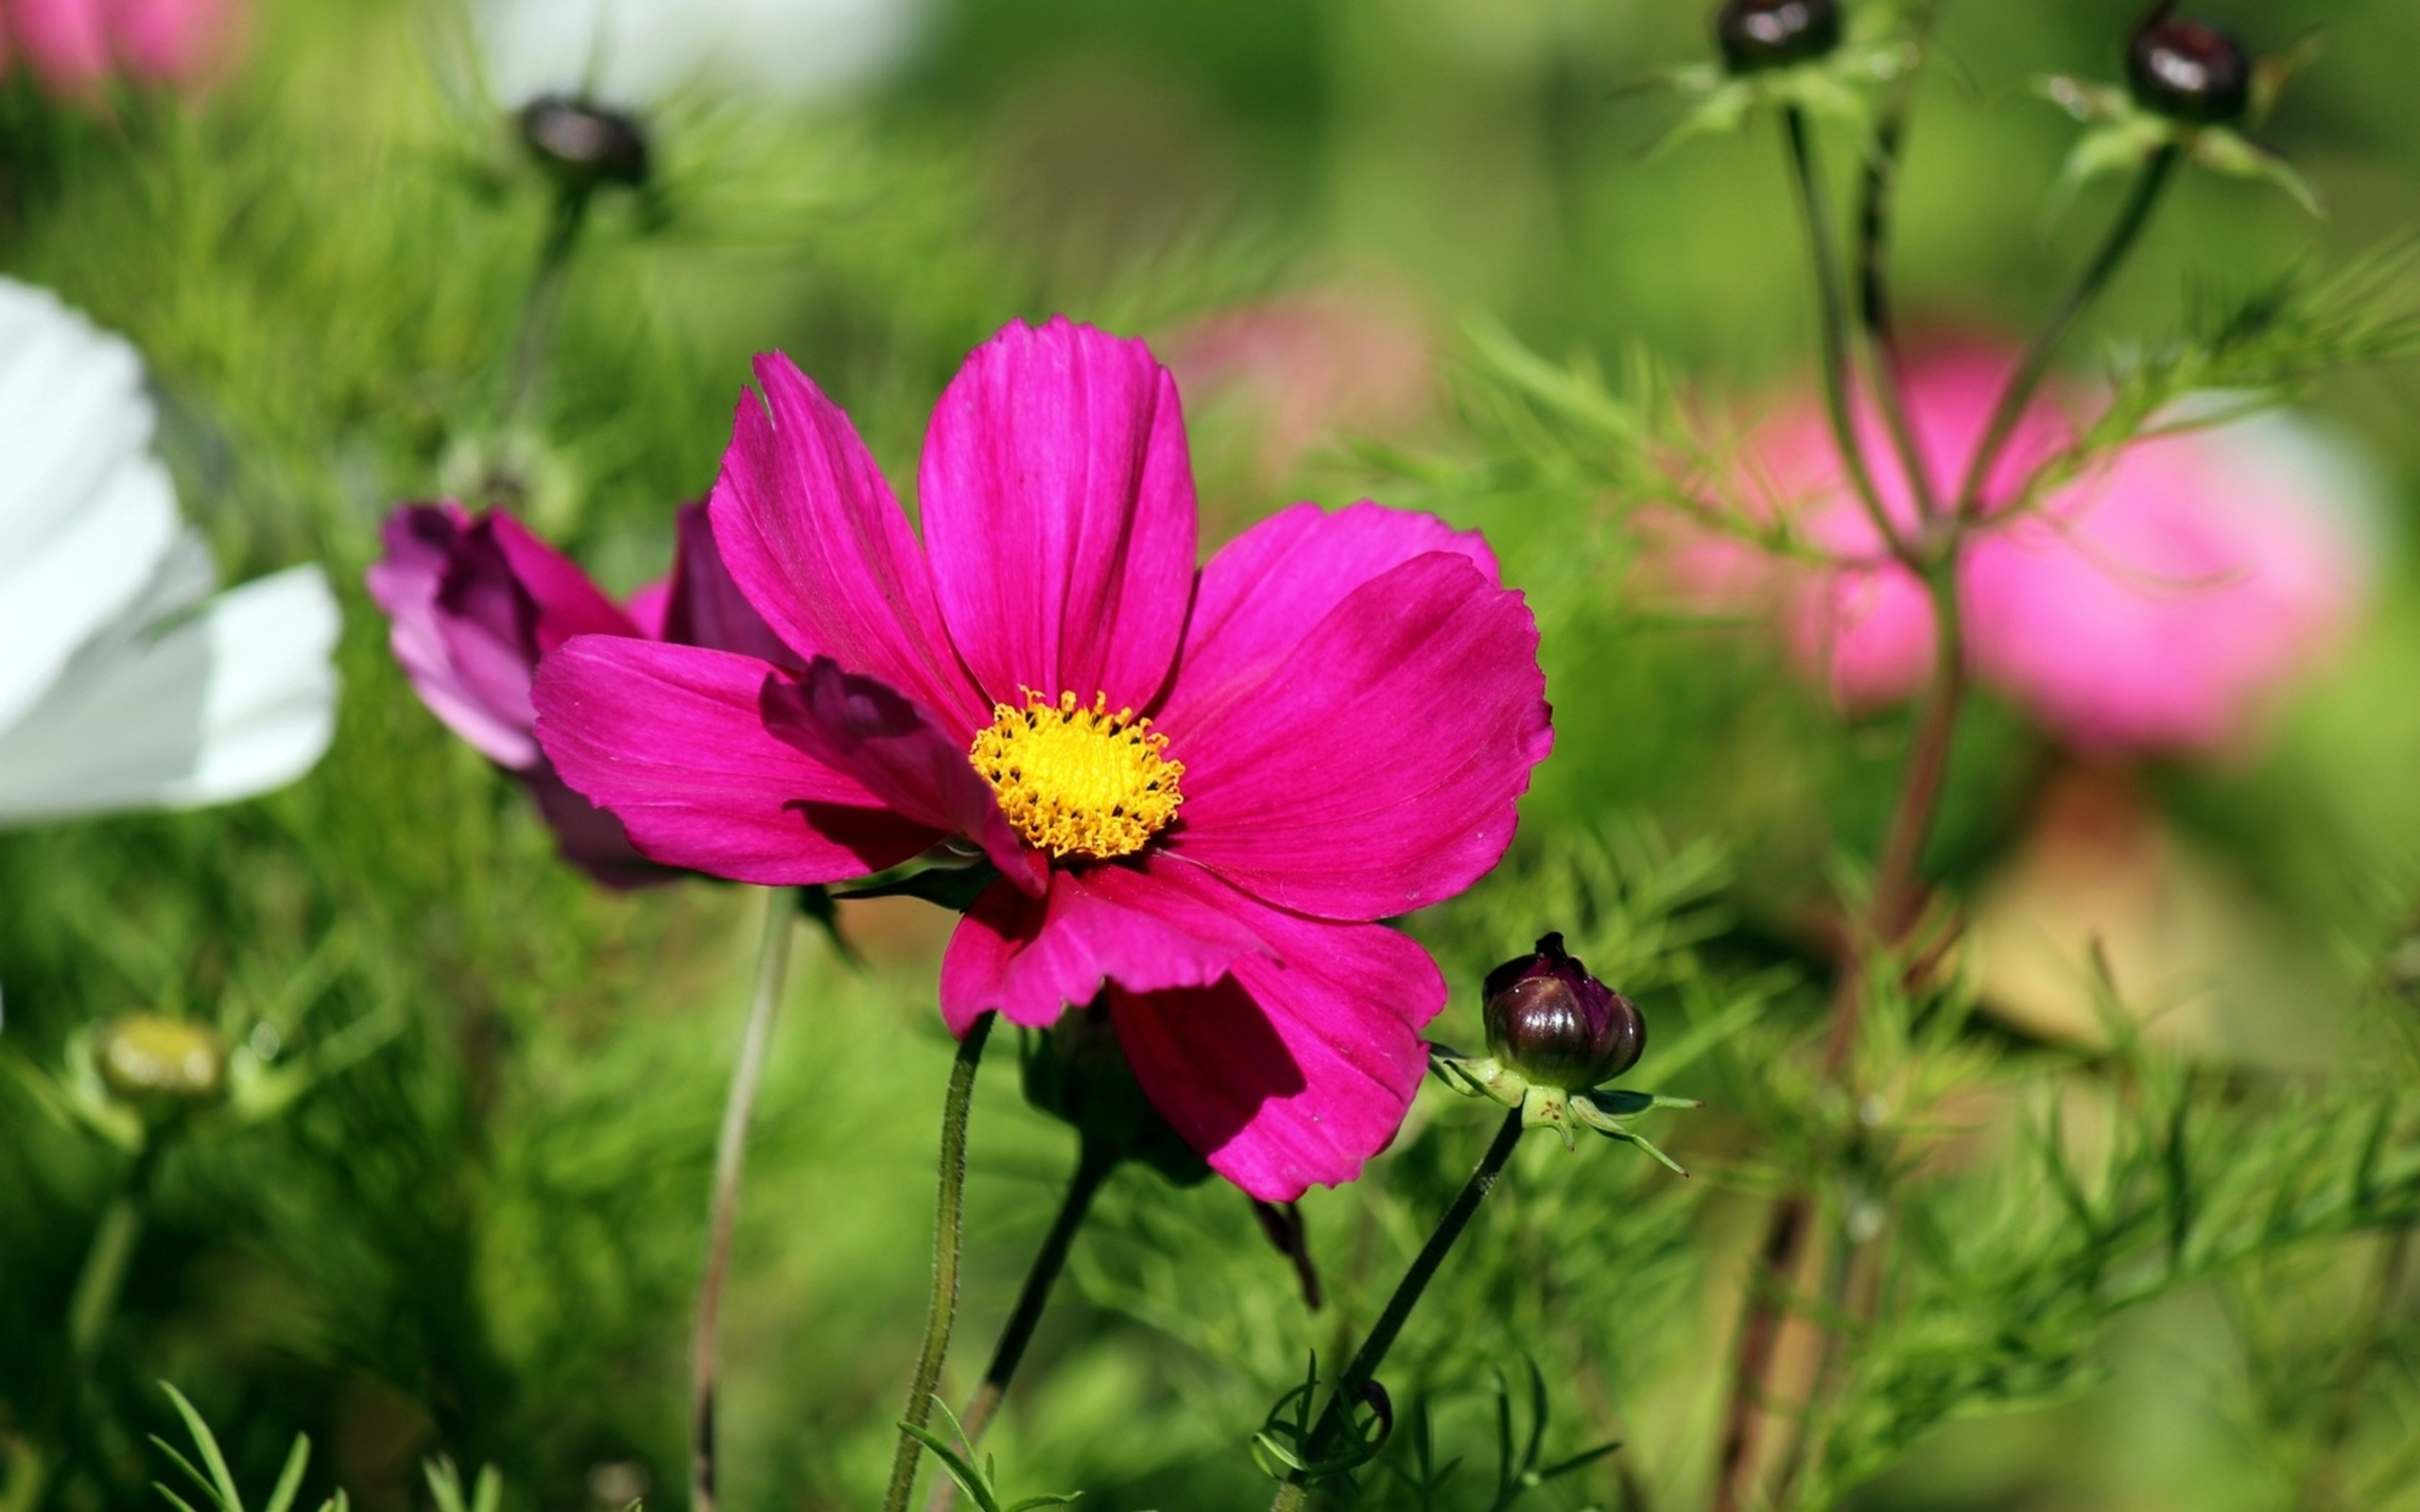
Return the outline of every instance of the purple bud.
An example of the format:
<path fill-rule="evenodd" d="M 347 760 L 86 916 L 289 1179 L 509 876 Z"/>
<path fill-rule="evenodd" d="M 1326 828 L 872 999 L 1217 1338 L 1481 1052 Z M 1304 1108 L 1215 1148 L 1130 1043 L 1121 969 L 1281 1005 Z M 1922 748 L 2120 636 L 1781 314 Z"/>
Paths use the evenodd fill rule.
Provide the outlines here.
<path fill-rule="evenodd" d="M 1496 967 L 1484 983 L 1484 1017 L 1491 1053 L 1529 1081 L 1571 1091 L 1585 1091 L 1616 1077 L 1637 1062 L 1645 1047 L 1646 1024 L 1635 1005 L 1588 973 L 1583 963 L 1564 952 L 1561 934 L 1549 934 L 1539 939 L 1535 953 Z"/>
<path fill-rule="evenodd" d="M 2234 125 L 2249 114 L 2253 68 L 2242 47 L 2226 33 L 2198 21 L 2161 18 L 2136 31 L 2130 44 L 2127 62 L 2133 97 L 2145 109 L 2172 119 L 2201 125 Z"/>
<path fill-rule="evenodd" d="M 1838 47 L 1843 31 L 1838 0 L 1728 0 L 1716 14 L 1716 34 L 1725 63 L 1734 75 L 1747 75 L 1806 62 L 1826 56 Z"/>
<path fill-rule="evenodd" d="M 524 140 L 533 153 L 567 190 L 582 194 L 607 182 L 635 187 L 646 183 L 649 168 L 648 144 L 640 126 L 633 118 L 575 99 L 550 95 L 535 100 L 522 110 L 519 120 Z"/>

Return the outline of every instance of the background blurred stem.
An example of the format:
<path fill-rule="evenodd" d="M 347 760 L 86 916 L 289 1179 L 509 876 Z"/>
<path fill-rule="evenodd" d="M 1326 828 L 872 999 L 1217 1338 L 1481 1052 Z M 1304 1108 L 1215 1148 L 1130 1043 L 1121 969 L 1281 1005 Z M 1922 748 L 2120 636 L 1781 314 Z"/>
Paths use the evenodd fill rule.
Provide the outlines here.
<path fill-rule="evenodd" d="M 1858 221 L 1858 315 L 1870 347 L 1871 386 L 1923 520 L 1938 518 L 1940 503 L 1927 459 L 1904 401 L 1903 370 L 1889 282 L 1889 254 L 1907 126 L 1922 70 L 1910 65 L 1900 72 L 1885 97 L 1865 167 Z M 1932 2 L 1922 6 L 1913 23 L 1917 47 L 1921 49 L 1929 37 L 1940 6 Z"/>
<path fill-rule="evenodd" d="M 533 398 L 546 363 L 556 316 L 574 254 L 585 226 L 594 188 L 568 185 L 558 192 L 546 235 L 525 299 L 501 417 L 508 426 L 521 419 Z"/>
<path fill-rule="evenodd" d="M 975 1021 L 959 1045 L 945 1101 L 940 1157 L 933 1282 L 925 1335 L 905 1412 L 885 1503 L 886 1512 L 904 1512 L 911 1496 L 922 1444 L 908 1430 L 926 1426 L 947 1350 L 958 1299 L 967 1123 L 976 1074 L 997 1015 L 988 1010 Z"/>
<path fill-rule="evenodd" d="M 970 1448 L 979 1443 L 1018 1368 L 1095 1197 L 1120 1162 L 1118 1155 L 1088 1140 L 1080 1145 L 1078 1163 L 1057 1214 L 1032 1262 L 1016 1302 L 997 1342 L 984 1378 L 959 1418 L 963 1437 Z M 927 1503 L 927 1512 L 946 1512 L 955 1503 L 958 1487 L 954 1478 L 941 1478 Z"/>
<path fill-rule="evenodd" d="M 1441 1265 L 1493 1187 L 1524 1131 L 1522 1108 L 1509 1108 L 1495 1137 L 1391 1297 L 1383 1312 L 1341 1377 L 1304 1448 L 1303 1459 L 1315 1465 L 1346 1431 L 1353 1411 Z M 1272 1505 L 1272 1512 L 1285 1512 L 1306 1504 L 1308 1490 L 1304 1471 L 1291 1472 Z"/>
<path fill-rule="evenodd" d="M 1992 472 L 2023 418 L 2067 336 L 2100 296 L 2138 240 L 2180 161 L 2183 148 L 2169 143 L 2150 158 L 2106 239 L 2036 335 L 2002 393 L 1966 472 L 1958 499 L 1961 519 L 1970 521 L 1980 516 Z"/>
<path fill-rule="evenodd" d="M 691 1506 L 700 1512 L 711 1512 L 716 1499 L 716 1421 L 718 1321 L 739 1203 L 747 1134 L 786 974 L 798 907 L 791 888 L 766 889 L 767 908 L 751 1005 L 720 1125 L 710 1205 L 708 1243 L 699 1293 L 692 1341 L 692 1449 Z"/>
<path fill-rule="evenodd" d="M 1887 550 L 1905 560 L 1909 553 L 1880 496 L 1856 430 L 1852 400 L 1849 326 L 1842 290 L 1842 274 L 1810 130 L 1802 110 L 1786 108 L 1784 116 L 1793 177 L 1804 215 L 1818 295 L 1822 382 L 1827 419 L 1845 472 Z"/>

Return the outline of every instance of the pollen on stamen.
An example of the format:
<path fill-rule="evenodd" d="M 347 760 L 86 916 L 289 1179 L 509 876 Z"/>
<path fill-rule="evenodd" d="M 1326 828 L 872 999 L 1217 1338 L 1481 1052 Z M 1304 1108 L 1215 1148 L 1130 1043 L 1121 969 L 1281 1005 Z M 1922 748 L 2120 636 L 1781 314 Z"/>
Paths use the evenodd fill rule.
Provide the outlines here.
<path fill-rule="evenodd" d="M 1028 842 L 1058 858 L 1112 859 L 1135 852 L 1172 820 L 1184 799 L 1179 786 L 1184 766 L 1163 756 L 1167 739 L 1127 707 L 1110 713 L 1105 693 L 1084 705 L 1073 692 L 1063 693 L 1055 703 L 1030 689 L 1023 689 L 1025 707 L 996 704 L 993 725 L 975 734 L 969 760 L 994 790 L 1005 817 Z"/>

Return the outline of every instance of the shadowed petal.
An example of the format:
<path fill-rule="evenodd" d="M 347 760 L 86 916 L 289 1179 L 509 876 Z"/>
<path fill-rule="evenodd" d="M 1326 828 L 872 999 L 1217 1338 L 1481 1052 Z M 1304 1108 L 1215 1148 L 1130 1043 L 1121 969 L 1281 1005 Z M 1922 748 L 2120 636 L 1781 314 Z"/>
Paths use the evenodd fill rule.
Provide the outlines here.
<path fill-rule="evenodd" d="M 1443 1007 L 1446 986 L 1433 962 L 1418 944 L 1382 926 L 1328 923 L 1262 907 L 1243 915 L 1275 953 L 1237 956 L 1226 980 L 1208 988 L 1137 994 L 1113 989 L 1109 999 L 1118 1037 L 1142 1087 L 1164 1116 L 1220 1174 L 1264 1202 L 1294 1201 L 1312 1184 L 1336 1185 L 1357 1178 L 1364 1163 L 1392 1141 L 1424 1074 L 1426 1057 L 1419 1032 Z"/>
<path fill-rule="evenodd" d="M 1173 380 L 1142 344 L 1058 318 L 1039 329 L 1013 323 L 971 355 L 936 407 L 922 462 L 920 502 L 932 578 L 959 653 L 991 700 L 1017 706 L 1024 687 L 1052 697 L 1073 691 L 1084 703 L 1106 692 L 1111 707 L 1145 708 L 1160 694 L 1178 646 L 1195 570 L 1195 494 L 1179 400 Z"/>
<path fill-rule="evenodd" d="M 722 559 L 705 504 L 683 505 L 676 516 L 677 544 L 672 576 L 665 587 L 657 638 L 680 644 L 741 653 L 793 672 L 803 669 L 804 662 L 775 633 L 745 597 Z M 634 595 L 631 611 L 637 616 L 641 602 Z"/>
<path fill-rule="evenodd" d="M 760 356 L 755 366 L 765 403 L 745 395 L 709 509 L 722 561 L 746 598 L 803 661 L 823 654 L 850 672 L 876 678 L 923 704 L 961 743 L 990 719 L 990 709 L 958 667 L 922 555 L 892 491 L 845 415 L 783 355 Z"/>
<path fill-rule="evenodd" d="M 759 709 L 765 688 L 782 675 L 766 663 L 731 653 L 602 636 L 577 639 L 541 664 L 534 692 L 538 740 L 564 782 L 619 818 L 643 854 L 664 865 L 766 885 L 819 884 L 858 878 L 911 858 L 943 837 L 939 831 L 897 816 L 857 779 L 821 764 L 766 730 Z"/>
<path fill-rule="evenodd" d="M 1218 719 L 1233 700 L 1258 688 L 1332 610 L 1357 588 L 1416 557 L 1437 551 L 1467 557 L 1491 584 L 1501 584 L 1497 562 L 1478 531 L 1457 531 L 1430 514 L 1395 510 L 1365 500 L 1331 515 L 1311 503 L 1298 504 L 1254 525 L 1220 549 L 1201 573 L 1173 683 L 1158 717 L 1179 728 L 1202 728 Z"/>
<path fill-rule="evenodd" d="M 954 933 L 942 968 L 941 1005 L 953 1032 L 961 1033 L 986 1009 L 999 1009 L 1011 1022 L 1038 1027 L 1053 1022 L 1064 1008 L 1088 1004 L 1112 981 L 1138 992 L 1217 982 L 1238 954 L 1265 949 L 1258 936 L 1236 915 L 1233 891 L 1176 857 L 1154 854 L 1138 867 L 1108 866 L 1050 873 L 1046 898 L 1032 898 L 1001 884 L 983 894 Z"/>
<path fill-rule="evenodd" d="M 767 731 L 831 769 L 848 774 L 889 809 L 914 823 L 976 842 L 1015 886 L 1038 895 L 1046 884 L 1046 860 L 1025 844 L 1002 815 L 989 784 L 973 769 L 964 745 L 946 734 L 917 706 L 877 679 L 844 673 L 829 658 L 817 658 L 802 677 L 772 679 L 764 685 L 759 707 Z"/>
<path fill-rule="evenodd" d="M 1170 755 L 1184 762 L 1185 802 L 1173 848 L 1270 903 L 1324 918 L 1359 921 L 1405 913 L 1458 894 L 1499 860 L 1513 834 L 1517 801 L 1553 742 L 1534 621 L 1519 594 L 1496 587 L 1465 555 L 1430 552 L 1381 575 L 1346 595 L 1265 681 L 1205 726 L 1167 719 Z"/>

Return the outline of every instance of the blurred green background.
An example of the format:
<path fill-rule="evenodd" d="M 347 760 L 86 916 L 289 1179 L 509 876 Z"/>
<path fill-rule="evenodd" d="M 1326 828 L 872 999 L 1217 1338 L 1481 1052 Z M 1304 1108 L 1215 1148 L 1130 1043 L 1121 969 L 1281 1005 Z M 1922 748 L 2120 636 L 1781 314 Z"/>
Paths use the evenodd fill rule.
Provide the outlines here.
<path fill-rule="evenodd" d="M 532 404 L 507 415 L 501 393 L 548 206 L 459 18 L 425 4 L 264 0 L 244 65 L 206 99 L 72 110 L 13 84 L 0 140 L 0 270 L 53 287 L 147 352 L 164 400 L 164 448 L 230 576 L 320 558 L 345 595 L 344 702 L 337 746 L 312 778 L 258 804 L 0 835 L 0 1043 L 56 1073 L 92 1024 L 142 1006 L 192 1014 L 289 1056 L 330 1041 L 368 1047 L 270 1124 L 178 1141 L 100 1362 L 84 1504 L 147 1505 L 166 1378 L 195 1398 L 250 1485 L 266 1486 L 297 1430 L 320 1446 L 311 1477 L 373 1509 L 419 1504 L 421 1455 L 498 1465 L 510 1504 L 564 1508 L 682 1501 L 685 1341 L 715 1123 L 745 994 L 754 911 L 743 889 L 703 885 L 607 897 L 561 866 L 519 794 L 421 710 L 358 584 L 389 507 L 514 470 L 531 520 L 618 590 L 662 571 L 674 507 L 709 487 L 752 352 L 784 349 L 850 410 L 904 491 L 929 404 L 967 351 L 1008 318 L 1061 311 L 1155 339 L 1184 377 L 1208 522 L 1221 535 L 1294 498 L 1385 497 L 1482 524 L 1541 612 L 1560 740 L 1526 813 L 1527 842 L 1650 823 L 1669 847 L 1720 840 L 1734 880 L 1693 965 L 1642 945 L 1640 1000 L 1675 1029 L 1696 1011 L 1690 982 L 1823 969 L 1806 925 L 1835 847 L 1865 851 L 1881 825 L 1902 731 L 1890 718 L 1844 728 L 1751 637 L 1674 626 L 1634 603 L 1598 501 L 1392 475 L 1344 438 L 1453 458 L 1461 321 L 1485 315 L 1550 356 L 1650 347 L 1713 389 L 1753 396 L 1800 370 L 1814 336 L 1806 275 L 1772 131 L 1646 155 L 1677 107 L 1621 85 L 1707 50 L 1701 7 L 1656 0 L 967 0 L 937 5 L 896 62 L 840 92 L 787 104 L 700 80 L 643 105 L 659 150 L 653 188 L 599 202 Z M 862 1507 L 879 1483 L 926 1280 L 927 1176 L 948 1046 L 930 1003 L 941 915 L 888 902 L 843 909 L 862 968 L 806 938 L 760 1116 L 729 1319 L 723 1481 L 731 1506 Z M 1235 1192 L 1120 1175 L 994 1442 L 1011 1484 L 1110 1509 L 1257 1505 L 1269 1493 L 1244 1445 L 1302 1359 L 1358 1328 L 1475 1149 L 1478 1112 L 1429 1091 L 1377 1179 L 1306 1204 L 1334 1301 L 1309 1315 Z M 2371 449 L 2398 507 L 2376 522 L 2377 606 L 2340 667 L 2299 694 L 2261 759 L 2130 778 L 2204 866 L 2238 927 L 2214 957 L 2225 1055 L 2324 1066 L 2384 935 L 2420 885 L 2420 588 L 2407 511 L 2420 457 L 2420 366 L 2330 379 L 2311 405 Z M 1719 1106 L 1673 1139 L 1707 1174 L 1684 1195 L 1624 1151 L 1530 1151 L 1399 1367 L 1479 1432 L 1491 1362 L 1549 1354 L 1570 1449 L 1622 1435 L 1621 1463 L 1541 1494 L 1564 1505 L 1697 1505 L 1754 1183 L 1724 1179 L 1755 1140 Z M 2358 1318 L 2263 1335 L 2229 1290 L 2205 1287 L 2130 1316 L 2037 1411 L 1954 1427 L 1858 1501 L 1871 1508 L 2245 1508 L 2294 1505 L 2293 1344 L 2325 1355 Z M 1911 324 L 2021 333 L 2059 287 L 2115 198 L 2104 186 L 2046 229 L 2048 191 L 2075 128 L 2028 88 L 2053 70 L 2112 76 L 2130 8 L 2100 0 L 1952 1 L 1910 152 L 1898 266 Z M 2332 44 L 2266 132 L 2327 195 L 2325 223 L 2272 190 L 2193 176 L 2095 324 L 2112 341 L 2174 319 L 2192 283 L 2244 288 L 2300 260 L 2341 261 L 2420 224 L 2420 9 L 2404 0 L 2237 0 L 2211 12 L 2271 49 L 2323 25 Z M 46 1114 L 24 1079 L 0 1078 L 0 1442 L 18 1462 L 55 1437 L 69 1379 L 58 1321 L 123 1158 Z M 1005 1044 L 977 1096 L 968 1296 L 951 1396 L 972 1379 L 1072 1159 L 1072 1139 L 1021 1104 Z M 2054 758 L 2012 713 L 1987 708 L 1963 750 L 1936 860 L 1953 884 L 1986 878 L 2027 827 Z M 1558 920 L 1481 902 L 1426 923 L 1461 994 L 1440 1037 L 1476 1040 L 1475 977 Z M 2360 1422 L 2382 1463 L 2420 1404 L 2399 1345 Z M 2357 1250 L 2250 1284 L 2326 1311 L 2368 1263 Z M 1822 993 L 1802 986 L 1769 1005 L 1784 1023 L 1811 1022 Z M 1564 1296 L 1532 1260 L 1588 1253 Z"/>

